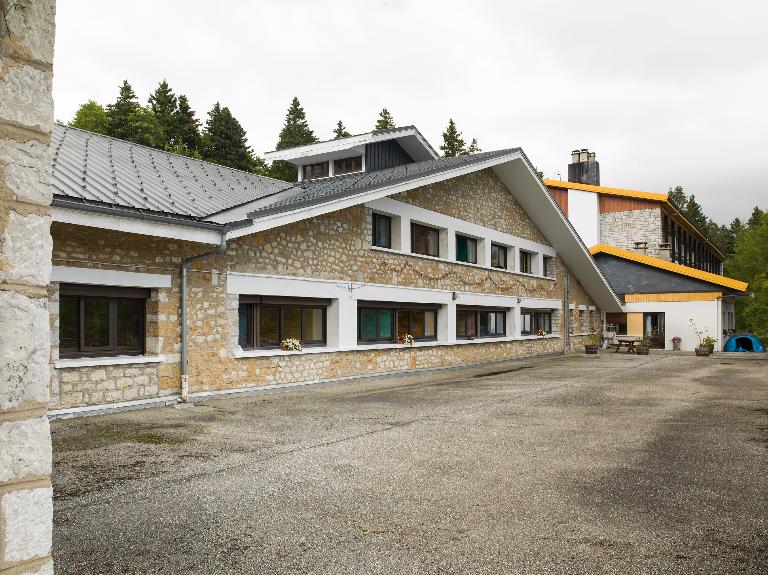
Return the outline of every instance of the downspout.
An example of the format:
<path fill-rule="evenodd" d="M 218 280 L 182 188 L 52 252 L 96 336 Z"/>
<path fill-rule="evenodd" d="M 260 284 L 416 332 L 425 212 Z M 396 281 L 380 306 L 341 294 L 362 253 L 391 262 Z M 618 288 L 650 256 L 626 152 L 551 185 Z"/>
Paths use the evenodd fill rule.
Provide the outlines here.
<path fill-rule="evenodd" d="M 181 329 L 181 350 L 180 354 L 181 372 L 181 402 L 187 402 L 189 394 L 188 375 L 188 334 L 187 301 L 188 270 L 191 263 L 200 259 L 211 256 L 222 255 L 226 252 L 227 244 L 227 234 L 229 230 L 225 230 L 221 234 L 220 244 L 216 250 L 189 257 L 182 260 L 180 271 L 181 279 L 180 315 Z"/>
<path fill-rule="evenodd" d="M 570 312 L 568 304 L 569 298 L 569 272 L 564 269 L 563 278 L 563 304 L 562 302 L 563 314 L 562 329 L 564 330 L 563 347 L 563 354 L 567 353 L 570 349 Z"/>

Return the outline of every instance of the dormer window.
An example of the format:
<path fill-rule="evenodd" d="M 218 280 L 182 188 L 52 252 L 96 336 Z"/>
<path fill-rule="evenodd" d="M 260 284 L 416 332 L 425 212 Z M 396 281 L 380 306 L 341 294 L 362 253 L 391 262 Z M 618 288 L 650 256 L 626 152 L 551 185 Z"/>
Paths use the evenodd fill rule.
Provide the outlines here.
<path fill-rule="evenodd" d="M 362 171 L 362 156 L 355 156 L 351 157 L 334 160 L 334 175 L 339 175 Z"/>
<path fill-rule="evenodd" d="M 318 163 L 310 164 L 302 166 L 302 180 L 307 180 L 326 177 L 329 177 L 329 162 L 320 162 Z"/>

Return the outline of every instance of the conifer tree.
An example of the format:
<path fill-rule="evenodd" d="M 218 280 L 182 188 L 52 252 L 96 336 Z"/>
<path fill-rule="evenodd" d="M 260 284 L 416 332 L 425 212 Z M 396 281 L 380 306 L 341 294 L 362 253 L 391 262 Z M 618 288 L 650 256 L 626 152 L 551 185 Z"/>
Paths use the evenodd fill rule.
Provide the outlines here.
<path fill-rule="evenodd" d="M 478 153 L 482 151 L 478 144 L 477 139 L 473 138 L 468 148 L 466 149 L 465 154 L 471 154 Z M 543 178 L 543 174 L 539 177 Z"/>
<path fill-rule="evenodd" d="M 385 106 L 380 113 L 374 129 L 377 130 L 385 130 L 395 128 L 396 126 L 395 122 L 392 116 Z"/>
<path fill-rule="evenodd" d="M 129 140 L 135 143 L 159 149 L 165 149 L 167 144 L 167 137 L 155 114 L 149 106 L 139 106 L 128 115 L 128 124 L 131 130 L 131 135 Z"/>
<path fill-rule="evenodd" d="M 160 125 L 164 131 L 166 139 L 162 147 L 175 145 L 178 140 L 176 121 L 176 116 L 178 105 L 177 97 L 169 86 L 166 80 L 163 80 L 149 97 L 148 102 Z"/>
<path fill-rule="evenodd" d="M 707 229 L 707 219 L 700 204 L 695 199 L 695 195 L 691 195 L 687 201 L 683 211 L 688 220 L 698 227 L 701 232 Z"/>
<path fill-rule="evenodd" d="M 81 105 L 75 114 L 74 118 L 68 125 L 72 127 L 78 128 L 101 134 L 108 135 L 109 131 L 110 121 L 106 112 L 102 106 L 93 100 L 88 100 L 85 104 Z"/>
<path fill-rule="evenodd" d="M 686 208 L 687 201 L 687 197 L 682 186 L 677 186 L 674 188 L 670 188 L 668 195 L 668 200 L 672 203 L 679 209 L 682 211 Z"/>
<path fill-rule="evenodd" d="M 749 219 L 747 222 L 747 227 L 753 229 L 763 224 L 763 220 L 764 212 L 757 206 L 755 206 Z"/>
<path fill-rule="evenodd" d="M 191 108 L 186 95 L 179 95 L 178 100 L 178 105 L 175 111 L 174 118 L 174 126 L 175 138 L 174 147 L 181 145 L 189 151 L 191 155 L 198 152 L 201 148 L 200 121 L 196 118 L 195 113 Z"/>
<path fill-rule="evenodd" d="M 334 139 L 338 139 L 345 138 L 351 136 L 351 135 L 343 124 L 341 120 L 339 120 L 334 131 Z"/>
<path fill-rule="evenodd" d="M 245 171 L 255 171 L 258 167 L 257 163 L 252 154 L 251 149 L 247 144 L 246 134 L 240 123 L 236 120 L 227 107 L 221 107 L 218 101 L 209 113 L 204 134 L 204 144 L 201 156 L 205 160 Z"/>
<path fill-rule="evenodd" d="M 136 127 L 132 125 L 130 119 L 132 114 L 136 112 L 139 106 L 136 96 L 131 86 L 126 79 L 120 87 L 119 95 L 114 104 L 109 104 L 106 109 L 107 116 L 109 117 L 109 135 L 117 138 L 134 141 L 138 135 Z"/>
<path fill-rule="evenodd" d="M 288 109 L 283 126 L 280 132 L 276 150 L 281 150 L 313 143 L 318 140 L 314 133 L 309 127 L 304 110 L 297 97 L 294 97 Z M 270 170 L 271 177 L 290 182 L 296 182 L 298 172 L 296 166 L 285 161 L 279 160 L 272 163 Z"/>
<path fill-rule="evenodd" d="M 466 146 L 465 142 L 452 119 L 449 120 L 448 126 L 442 135 L 443 139 L 443 144 L 439 147 L 443 152 L 444 157 L 455 157 L 464 154 L 466 151 Z"/>

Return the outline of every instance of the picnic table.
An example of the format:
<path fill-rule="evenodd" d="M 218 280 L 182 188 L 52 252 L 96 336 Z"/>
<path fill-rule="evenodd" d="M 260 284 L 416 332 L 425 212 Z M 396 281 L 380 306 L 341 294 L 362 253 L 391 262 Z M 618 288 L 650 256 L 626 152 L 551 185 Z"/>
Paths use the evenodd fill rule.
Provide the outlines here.
<path fill-rule="evenodd" d="M 623 337 L 619 336 L 614 339 L 614 343 L 612 345 L 615 349 L 615 353 L 618 353 L 622 347 L 627 347 L 627 353 L 634 353 L 637 342 L 637 338 L 631 337 Z"/>

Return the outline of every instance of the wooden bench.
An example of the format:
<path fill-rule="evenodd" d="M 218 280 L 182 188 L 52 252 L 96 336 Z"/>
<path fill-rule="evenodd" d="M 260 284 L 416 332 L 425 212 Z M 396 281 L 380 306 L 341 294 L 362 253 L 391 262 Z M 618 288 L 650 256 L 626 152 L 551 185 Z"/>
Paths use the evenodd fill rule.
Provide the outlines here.
<path fill-rule="evenodd" d="M 622 347 L 627 347 L 627 353 L 634 353 L 637 342 L 637 339 L 621 338 L 616 338 L 615 342 L 611 346 L 615 348 L 615 353 L 618 353 Z"/>

